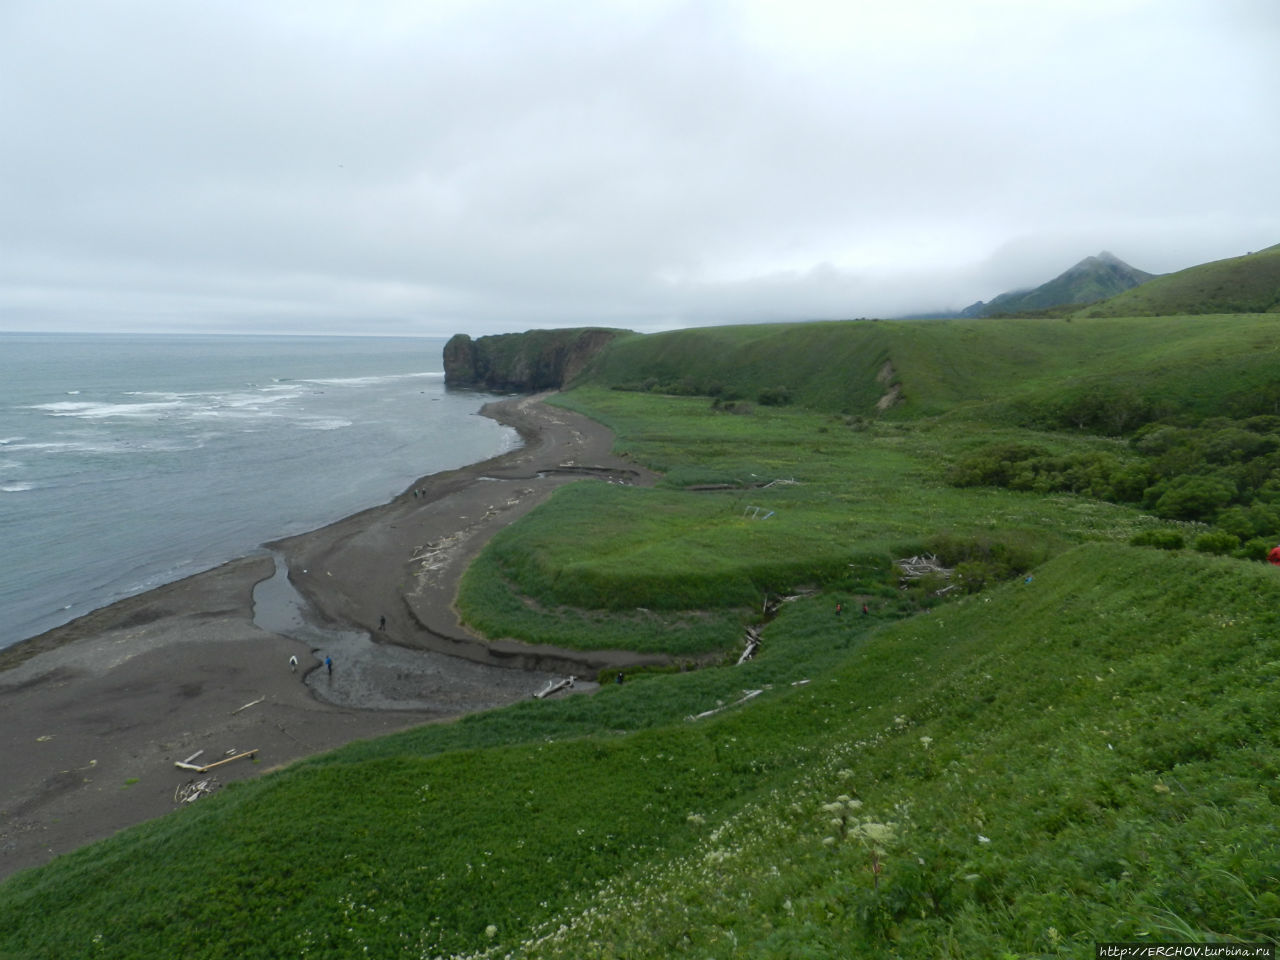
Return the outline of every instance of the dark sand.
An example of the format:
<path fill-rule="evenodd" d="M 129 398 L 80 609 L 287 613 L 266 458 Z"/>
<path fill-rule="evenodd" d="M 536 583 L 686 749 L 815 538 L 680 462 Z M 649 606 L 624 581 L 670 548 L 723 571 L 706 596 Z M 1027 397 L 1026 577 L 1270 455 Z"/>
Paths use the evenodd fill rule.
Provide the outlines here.
<path fill-rule="evenodd" d="M 0 878 L 176 808 L 175 790 L 193 779 L 239 780 L 350 742 L 525 699 L 555 676 L 594 678 L 599 670 L 655 660 L 620 651 L 589 654 L 477 637 L 460 624 L 453 605 L 461 573 L 491 535 L 538 504 L 558 485 L 588 476 L 611 482 L 650 484 L 654 476 L 611 454 L 611 434 L 597 423 L 526 397 L 491 404 L 484 413 L 519 429 L 525 445 L 490 461 L 424 478 L 391 502 L 272 546 L 288 560 L 290 579 L 311 604 L 308 614 L 316 630 L 341 628 L 342 637 L 304 630 L 297 640 L 254 624 L 253 587 L 274 575 L 272 556 L 248 557 L 112 605 L 0 652 L 0 757 Z M 258 760 L 239 759 L 203 776 L 173 766 L 201 749 L 201 764 L 254 748 Z M 326 652 L 335 657 L 332 677 L 320 665 Z"/>

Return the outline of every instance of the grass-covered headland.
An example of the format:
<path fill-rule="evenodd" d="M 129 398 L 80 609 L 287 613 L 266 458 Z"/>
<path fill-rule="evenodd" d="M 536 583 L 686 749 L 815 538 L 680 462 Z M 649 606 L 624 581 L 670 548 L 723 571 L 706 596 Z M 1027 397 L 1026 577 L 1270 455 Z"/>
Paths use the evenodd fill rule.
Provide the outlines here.
<path fill-rule="evenodd" d="M 562 402 L 609 424 L 626 453 L 665 474 L 654 490 L 578 482 L 499 535 L 470 569 L 458 602 L 466 618 L 488 634 L 582 647 L 621 647 L 672 654 L 672 670 L 638 672 L 590 697 L 535 702 L 351 746 L 229 788 L 178 812 L 0 883 L 0 958 L 75 957 L 1093 957 L 1095 941 L 1280 940 L 1280 571 L 1257 560 L 1257 545 L 1280 538 L 1279 315 L 1014 321 L 994 320 L 743 327 L 618 337 Z M 927 552 L 953 571 L 904 582 L 895 560 Z M 735 667 L 747 625 L 764 637 L 756 659 Z"/>

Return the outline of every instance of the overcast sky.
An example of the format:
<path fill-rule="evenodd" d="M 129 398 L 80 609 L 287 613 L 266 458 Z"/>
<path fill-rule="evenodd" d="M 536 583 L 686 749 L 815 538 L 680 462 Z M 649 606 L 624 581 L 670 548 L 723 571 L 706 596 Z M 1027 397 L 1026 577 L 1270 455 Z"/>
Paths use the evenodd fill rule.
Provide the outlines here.
<path fill-rule="evenodd" d="M 1013 288 L 1035 286 L 1104 248 L 1144 271 L 1166 272 L 1280 243 L 1280 3 L 1269 0 L 778 0 L 708 2 L 312 0 L 0 0 L 0 330 L 222 331 L 449 335 L 597 324 L 651 330 L 711 323 L 896 315 L 963 306 Z"/>

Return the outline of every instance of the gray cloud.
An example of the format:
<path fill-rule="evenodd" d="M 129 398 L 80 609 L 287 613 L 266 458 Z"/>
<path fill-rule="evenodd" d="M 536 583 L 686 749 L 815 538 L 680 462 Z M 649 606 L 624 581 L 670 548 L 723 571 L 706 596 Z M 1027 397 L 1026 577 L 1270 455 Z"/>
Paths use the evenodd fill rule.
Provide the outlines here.
<path fill-rule="evenodd" d="M 59 3 L 13 0 L 0 9 L 0 61 L 7 65 L 0 115 L 0 329 L 224 329 L 408 333 L 493 332 L 544 325 L 607 323 L 645 329 L 710 322 L 881 315 L 955 306 L 1042 281 L 1102 248 L 1155 273 L 1280 242 L 1280 189 L 1270 167 L 1280 142 L 1275 116 L 1280 79 L 1280 22 L 1266 0 L 1073 0 L 1028 4 L 1006 0 L 821 3 L 455 3 Z"/>

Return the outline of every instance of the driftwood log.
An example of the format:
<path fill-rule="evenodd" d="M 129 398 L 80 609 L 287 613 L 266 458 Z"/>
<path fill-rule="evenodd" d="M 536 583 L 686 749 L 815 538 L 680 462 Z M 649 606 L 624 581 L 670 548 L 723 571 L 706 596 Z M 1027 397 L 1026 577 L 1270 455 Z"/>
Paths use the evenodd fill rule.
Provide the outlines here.
<path fill-rule="evenodd" d="M 221 786 L 215 778 L 209 777 L 201 780 L 191 780 L 175 789 L 174 798 L 174 803 L 190 803 L 217 790 Z"/>
<path fill-rule="evenodd" d="M 545 698 L 563 689 L 572 689 L 576 683 L 576 677 L 571 675 L 567 678 L 557 681 L 550 681 L 545 689 L 534 694 L 534 698 L 541 699 Z"/>
<path fill-rule="evenodd" d="M 949 568 L 940 563 L 935 555 L 925 554 L 896 560 L 896 564 L 901 572 L 900 583 L 904 588 L 911 582 L 930 575 L 937 575 L 946 580 L 950 581 L 955 573 L 954 568 Z M 933 592 L 935 595 L 942 595 L 958 588 L 960 584 L 951 583 Z"/>
<path fill-rule="evenodd" d="M 215 762 L 200 766 L 187 762 L 204 751 L 199 751 L 186 761 L 175 761 L 175 767 L 200 773 L 204 773 L 211 769 L 239 759 L 256 757 L 258 750 L 245 751 Z"/>

